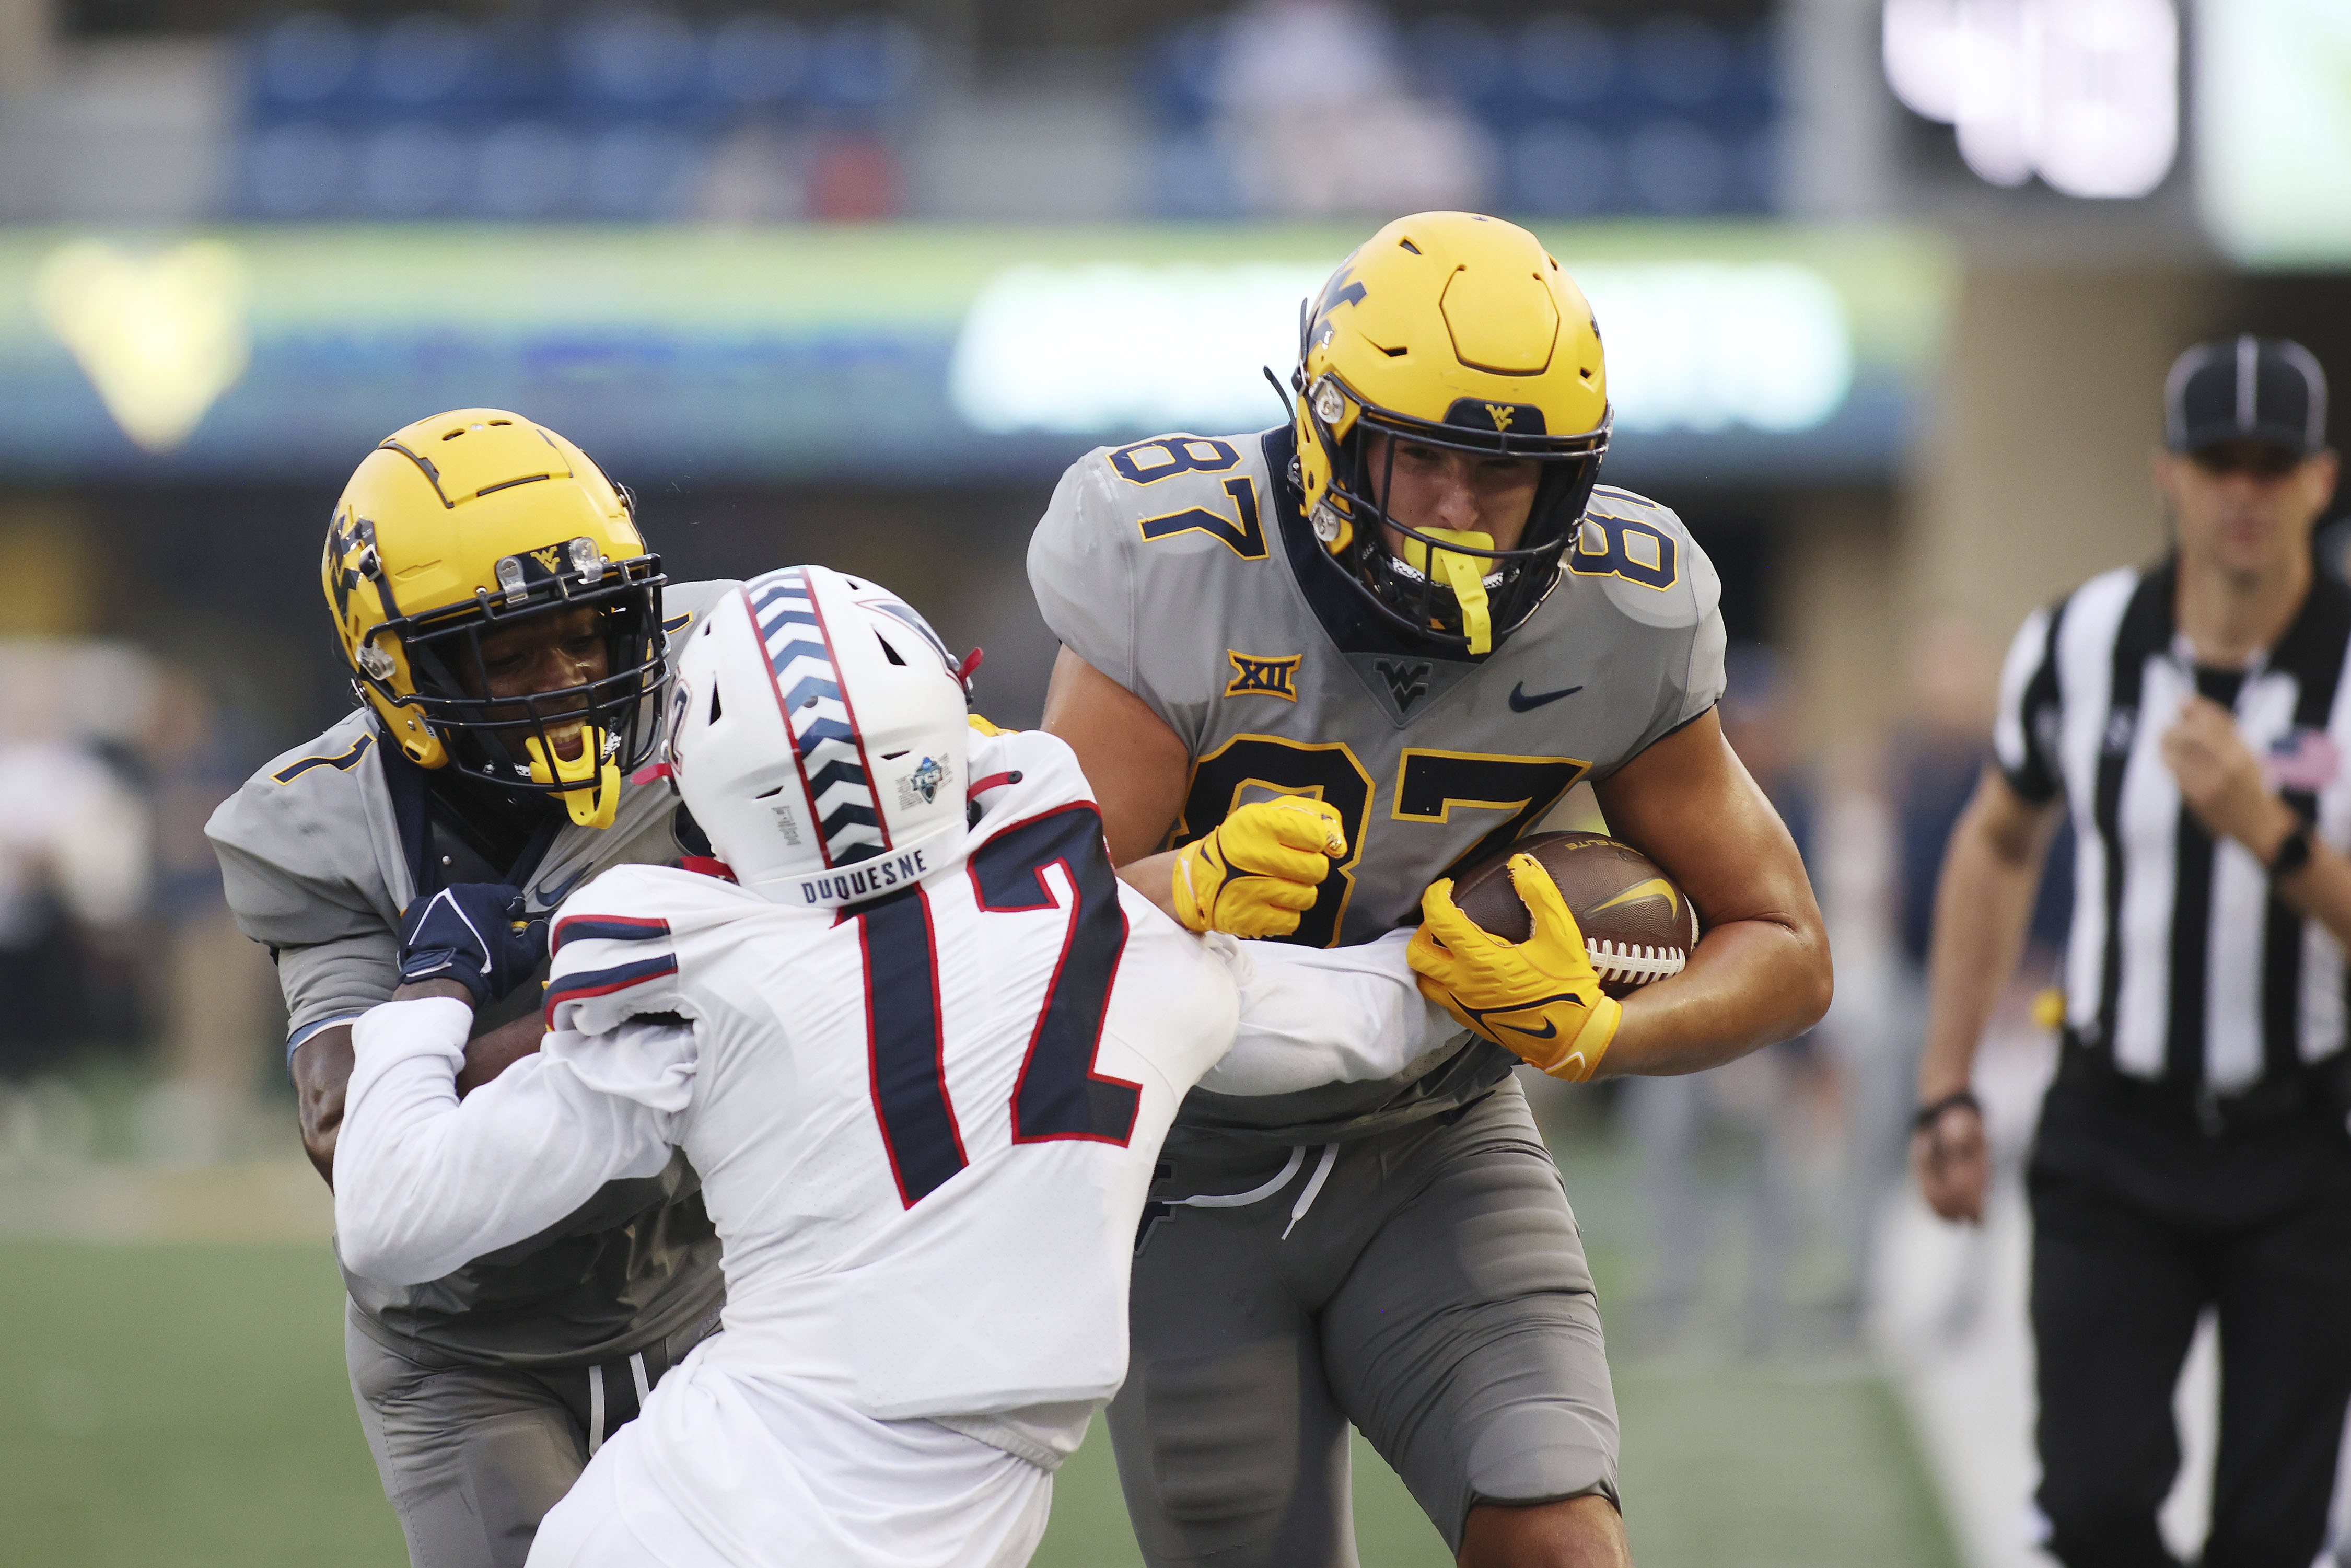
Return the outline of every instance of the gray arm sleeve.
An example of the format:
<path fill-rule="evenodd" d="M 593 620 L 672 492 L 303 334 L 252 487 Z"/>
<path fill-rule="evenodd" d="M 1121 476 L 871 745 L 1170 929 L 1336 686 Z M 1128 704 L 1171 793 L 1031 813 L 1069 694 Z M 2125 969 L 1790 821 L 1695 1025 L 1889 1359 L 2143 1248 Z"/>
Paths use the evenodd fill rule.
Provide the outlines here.
<path fill-rule="evenodd" d="M 1658 671 L 1648 718 L 1638 738 L 1612 766 L 1596 771 L 1595 778 L 1604 778 L 1662 738 L 1705 714 L 1719 702 L 1725 688 L 1726 631 L 1720 611 L 1720 579 L 1710 560 L 1672 511 L 1637 497 L 1621 495 L 1611 498 L 1615 516 L 1635 521 L 1671 539 L 1680 562 L 1673 586 L 1664 591 L 1615 578 L 1605 582 L 1610 601 L 1656 651 L 1643 661 Z"/>
<path fill-rule="evenodd" d="M 398 982 L 396 933 L 380 929 L 325 942 L 277 949 L 277 972 L 288 1012 L 288 1048 L 327 1023 L 348 1020 L 389 998 Z"/>
<path fill-rule="evenodd" d="M 1101 462 L 1091 455 L 1065 471 L 1032 537 L 1028 556 L 1028 573 L 1042 618 L 1062 643 L 1120 685 L 1134 690 L 1134 562 L 1119 534 Z"/>

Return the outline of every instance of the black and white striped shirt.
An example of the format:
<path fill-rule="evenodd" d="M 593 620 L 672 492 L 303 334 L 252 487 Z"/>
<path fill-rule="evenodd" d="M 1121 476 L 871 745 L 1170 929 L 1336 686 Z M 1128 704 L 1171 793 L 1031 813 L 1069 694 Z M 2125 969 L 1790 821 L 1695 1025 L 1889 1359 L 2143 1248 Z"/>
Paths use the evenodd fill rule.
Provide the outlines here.
<path fill-rule="evenodd" d="M 2263 867 L 2235 841 L 2214 841 L 2186 809 L 2158 745 L 2189 695 L 2199 692 L 2231 709 L 2247 744 L 2266 761 L 2287 803 L 2338 850 L 2351 845 L 2351 684 L 2343 679 L 2351 634 L 2351 591 L 2321 573 L 2302 610 L 2267 656 L 2243 670 L 2200 669 L 2175 624 L 2176 561 L 2105 573 L 2024 622 L 2003 671 L 1994 749 L 2010 785 L 2030 802 L 2065 799 L 2076 839 L 2074 911 L 2064 972 L 2068 1031 L 2126 1076 L 2224 1096 L 2286 1077 L 2345 1047 L 2347 971 L 2342 946 L 2316 922 L 2304 920 L 2272 894 Z"/>

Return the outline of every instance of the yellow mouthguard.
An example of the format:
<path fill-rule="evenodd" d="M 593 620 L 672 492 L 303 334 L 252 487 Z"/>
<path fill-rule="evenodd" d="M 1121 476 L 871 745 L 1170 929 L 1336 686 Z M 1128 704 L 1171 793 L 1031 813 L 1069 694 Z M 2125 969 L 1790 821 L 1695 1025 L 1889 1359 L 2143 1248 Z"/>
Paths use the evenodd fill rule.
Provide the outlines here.
<path fill-rule="evenodd" d="M 537 736 L 526 737 L 524 744 L 531 758 L 530 777 L 535 783 L 575 783 L 581 787 L 562 789 L 558 795 L 574 824 L 599 829 L 610 828 L 616 819 L 620 778 L 616 761 L 598 761 L 602 749 L 603 733 L 594 726 L 582 725 L 580 731 L 581 748 L 578 758 L 570 759 L 550 754 Z"/>
<path fill-rule="evenodd" d="M 1472 653 L 1482 654 L 1491 651 L 1491 624 L 1484 580 L 1485 559 L 1438 549 L 1433 552 L 1422 540 L 1408 536 L 1403 540 L 1405 563 L 1450 588 L 1461 608 L 1464 630 Z M 1484 531 L 1425 528 L 1416 530 L 1437 540 L 1478 549 L 1492 549 L 1492 537 Z M 1429 558 L 1436 557 L 1433 570 Z"/>

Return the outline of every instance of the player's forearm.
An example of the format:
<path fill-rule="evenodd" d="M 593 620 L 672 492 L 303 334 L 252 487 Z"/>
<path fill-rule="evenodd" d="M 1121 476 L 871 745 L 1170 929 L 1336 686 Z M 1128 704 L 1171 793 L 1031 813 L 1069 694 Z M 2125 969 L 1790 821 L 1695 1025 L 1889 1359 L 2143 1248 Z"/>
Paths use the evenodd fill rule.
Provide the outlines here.
<path fill-rule="evenodd" d="M 1181 924 L 1173 892 L 1173 877 L 1178 854 L 1171 851 L 1150 855 L 1120 867 L 1117 875 L 1128 885 L 1140 893 L 1163 913 Z"/>
<path fill-rule="evenodd" d="M 361 1276 L 396 1284 L 436 1280 L 476 1257 L 536 1235 L 574 1210 L 609 1179 L 642 1164 L 662 1141 L 632 1124 L 629 1109 L 577 1090 L 577 1082 L 550 1083 L 545 1071 L 508 1075 L 459 1104 L 454 1079 L 465 1054 L 471 1009 L 444 997 L 392 1002 L 367 1014 L 353 1030 L 356 1056 L 341 1139 L 337 1201 L 338 1242 L 345 1266 Z"/>
<path fill-rule="evenodd" d="M 463 1066 L 455 1082 L 460 1098 L 495 1080 L 517 1061 L 538 1051 L 546 1034 L 542 1018 L 534 1012 L 476 1036 L 467 1042 Z"/>
<path fill-rule="evenodd" d="M 1594 1076 L 1673 1076 L 1703 1071 L 1800 1033 L 1814 1025 L 1827 1009 L 1834 982 L 1827 941 L 1817 919 L 1792 915 L 1727 922 L 1707 931 L 1680 976 L 1637 990 L 1625 1001 L 1618 1029 Z"/>
<path fill-rule="evenodd" d="M 1237 943 L 1232 949 L 1241 992 L 1238 1027 L 1233 1049 L 1200 1081 L 1203 1089 L 1246 1096 L 1290 1092 L 1334 1082 L 1362 1082 L 1395 1076 L 1415 1060 L 1462 1032 L 1444 1009 L 1423 996 L 1406 957 L 1409 932 L 1397 932 L 1372 943 L 1332 949 L 1304 948 L 1274 942 Z"/>
<path fill-rule="evenodd" d="M 350 1025 L 339 1024 L 317 1030 L 296 1049 L 288 1063 L 297 1091 L 298 1122 L 304 1152 L 322 1178 L 332 1189 L 338 1140 L 344 1115 L 346 1092 L 353 1064 Z"/>
<path fill-rule="evenodd" d="M 1921 1103 L 1931 1103 L 1969 1086 L 1976 1050 L 1991 1011 L 2021 956 L 2054 815 L 2044 823 L 2019 817 L 2006 786 L 1989 774 L 1954 828 L 1938 883 L 1929 956 L 1928 1025 L 1917 1086 Z"/>
<path fill-rule="evenodd" d="M 318 1030 L 296 1049 L 288 1064 L 297 1088 L 298 1125 L 305 1155 L 331 1189 L 334 1186 L 336 1155 L 354 1058 L 350 1025 L 340 1024 Z M 544 1037 L 543 1021 L 535 1014 L 478 1035 L 466 1043 L 464 1064 L 455 1082 L 460 1097 L 492 1081 L 517 1061 L 536 1051 Z"/>

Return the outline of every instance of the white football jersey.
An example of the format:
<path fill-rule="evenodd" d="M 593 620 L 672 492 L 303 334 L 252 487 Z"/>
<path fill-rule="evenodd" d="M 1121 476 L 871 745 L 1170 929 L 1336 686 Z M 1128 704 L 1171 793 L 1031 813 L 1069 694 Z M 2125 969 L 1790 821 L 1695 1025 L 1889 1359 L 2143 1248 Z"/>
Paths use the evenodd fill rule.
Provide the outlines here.
<path fill-rule="evenodd" d="M 567 902 L 553 929 L 549 1051 L 649 1012 L 691 1019 L 698 1057 L 693 1097 L 676 1129 L 721 1239 L 727 1284 L 726 1338 L 711 1357 L 831 1385 L 876 1418 L 978 1415 L 1105 1399 L 1123 1376 L 1126 1265 L 1155 1153 L 1180 1099 L 1231 1042 L 1238 993 L 1227 965 L 1144 904 L 1122 898 L 1084 784 L 1066 749 L 1051 743 L 995 748 L 1023 761 L 1008 780 L 976 790 L 984 810 L 959 866 L 931 866 L 905 891 L 837 912 L 781 906 L 716 879 L 665 868 L 618 869 Z"/>
<path fill-rule="evenodd" d="M 1130 1257 L 1159 1148 L 1180 1100 L 1207 1073 L 1231 1094 L 1281 1093 L 1334 1079 L 1383 1079 L 1445 1041 L 1453 1023 L 1418 994 L 1398 936 L 1337 952 L 1192 936 L 1113 877 L 1087 783 L 1062 741 L 1036 732 L 975 738 L 969 759 L 979 818 L 960 843 L 913 868 L 904 888 L 842 910 L 790 908 L 710 876 L 646 865 L 609 871 L 558 911 L 544 1047 L 461 1102 L 453 1089 L 471 1011 L 444 998 L 388 1003 L 360 1019 L 338 1163 L 338 1243 L 354 1270 L 389 1280 L 437 1277 L 449 1264 L 533 1235 L 601 1183 L 687 1155 L 724 1249 L 725 1328 L 664 1381 L 636 1443 L 655 1486 L 715 1539 L 757 1513 L 759 1465 L 721 1486 L 696 1431 L 783 1434 L 810 1409 L 837 1407 L 879 1422 L 927 1419 L 1051 1469 L 1125 1375 Z M 723 1421 L 684 1391 L 728 1388 Z"/>

